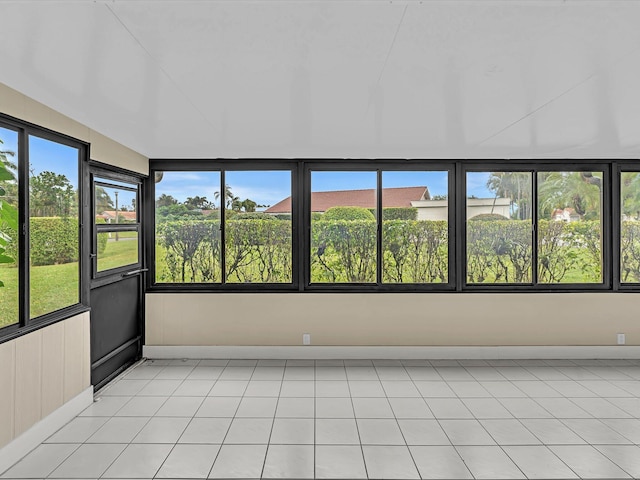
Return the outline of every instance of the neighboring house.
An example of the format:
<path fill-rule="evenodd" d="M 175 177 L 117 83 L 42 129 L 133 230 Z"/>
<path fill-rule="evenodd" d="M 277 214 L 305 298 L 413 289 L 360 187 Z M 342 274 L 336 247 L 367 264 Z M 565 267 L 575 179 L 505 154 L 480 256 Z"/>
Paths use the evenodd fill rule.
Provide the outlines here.
<path fill-rule="evenodd" d="M 370 208 L 375 208 L 376 204 L 376 198 L 375 189 L 363 189 L 361 190 L 347 190 L 337 191 L 315 192 L 311 192 L 311 211 L 322 213 L 332 207 L 339 206 L 346 206 Z M 396 207 L 402 207 L 411 208 L 414 201 L 429 200 L 430 196 L 427 186 L 413 187 L 385 188 L 382 191 L 383 208 Z M 288 197 L 265 210 L 265 213 L 272 214 L 291 214 L 291 197 Z"/>
<path fill-rule="evenodd" d="M 126 222 L 136 222 L 137 218 L 137 212 L 122 211 L 118 211 L 118 215 L 120 220 Z M 100 214 L 96 215 L 96 219 L 104 219 L 106 223 L 115 223 L 116 215 L 115 209 L 114 211 L 104 211 Z"/>
<path fill-rule="evenodd" d="M 427 187 L 422 186 L 418 187 L 383 188 L 383 208 L 395 207 L 404 208 L 416 207 L 418 220 L 448 220 L 448 200 L 432 200 Z M 334 206 L 352 206 L 368 208 L 375 208 L 375 189 L 365 189 L 363 190 L 352 190 L 317 192 L 311 192 L 311 211 L 322 213 Z M 479 199 L 467 199 L 468 219 L 481 214 L 497 214 L 510 219 L 511 198 L 481 198 Z M 266 209 L 264 213 L 273 214 L 291 214 L 291 197 L 287 198 Z"/>
<path fill-rule="evenodd" d="M 552 220 L 559 221 L 563 221 L 568 223 L 571 222 L 580 221 L 580 215 L 576 213 L 575 209 L 568 207 L 567 208 L 554 210 L 552 214 Z"/>
<path fill-rule="evenodd" d="M 469 219 L 482 214 L 495 214 L 503 216 L 507 219 L 511 218 L 511 198 L 469 198 L 466 200 L 467 206 L 467 218 Z M 448 220 L 448 200 L 423 200 L 412 202 L 412 206 L 418 209 L 417 220 Z"/>

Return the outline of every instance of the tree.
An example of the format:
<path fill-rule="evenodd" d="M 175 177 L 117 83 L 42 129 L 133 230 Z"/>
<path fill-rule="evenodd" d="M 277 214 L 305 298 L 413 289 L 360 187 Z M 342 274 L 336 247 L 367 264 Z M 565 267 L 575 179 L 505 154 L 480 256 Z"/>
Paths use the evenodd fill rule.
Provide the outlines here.
<path fill-rule="evenodd" d="M 586 219 L 596 219 L 600 217 L 601 197 L 601 179 L 590 172 L 545 172 L 540 174 L 538 184 L 538 193 L 539 217 L 550 219 L 555 209 L 573 208 L 580 217 Z"/>
<path fill-rule="evenodd" d="M 494 201 L 498 198 L 509 198 L 512 217 L 522 220 L 531 219 L 531 200 L 532 182 L 531 173 L 527 172 L 492 172 L 487 182 L 487 188 L 495 194 Z"/>
<path fill-rule="evenodd" d="M 114 209 L 114 203 L 110 196 L 104 188 L 96 185 L 95 190 L 95 205 L 96 213 L 100 214 L 105 211 Z"/>
<path fill-rule="evenodd" d="M 10 233 L 16 233 L 18 226 L 18 212 L 16 206 L 11 204 L 2 198 L 5 196 L 6 190 L 0 187 L 0 264 L 5 264 L 14 263 L 15 259 L 13 257 L 6 254 L 7 249 L 12 241 L 12 237 Z M 15 177 L 7 165 L 6 158 L 6 152 L 0 152 L 0 184 L 5 184 L 5 182 L 15 182 Z M 4 283 L 0 280 L 0 287 L 4 287 Z"/>
<path fill-rule="evenodd" d="M 246 199 L 241 202 L 242 209 L 246 212 L 254 212 L 256 211 L 257 203 L 253 201 L 250 199 Z"/>
<path fill-rule="evenodd" d="M 180 202 L 171 195 L 163 194 L 156 200 L 156 207 L 161 207 L 173 205 L 176 205 Z"/>
<path fill-rule="evenodd" d="M 76 194 L 70 182 L 65 175 L 49 171 L 44 171 L 34 177 L 33 172 L 30 181 L 30 215 L 36 217 L 66 217 L 72 214 L 75 203 Z"/>
<path fill-rule="evenodd" d="M 636 220 L 640 219 L 640 172 L 622 172 L 621 177 L 621 201 L 622 213 L 628 217 Z"/>
<path fill-rule="evenodd" d="M 232 192 L 231 188 L 229 185 L 225 185 L 224 194 L 225 203 L 225 207 L 228 209 L 233 209 L 233 204 L 234 200 L 240 201 L 239 200 L 239 198 L 235 196 Z M 216 200 L 220 199 L 220 193 L 221 192 L 217 191 L 214 194 L 214 199 Z"/>
<path fill-rule="evenodd" d="M 201 209 L 199 210 L 208 209 L 212 209 L 213 207 L 212 203 L 205 197 L 196 196 L 194 197 L 187 197 L 184 203 L 188 208 L 193 209 Z"/>
<path fill-rule="evenodd" d="M 231 200 L 231 204 L 230 206 L 232 211 L 240 212 L 242 208 L 242 203 L 239 197 L 233 197 Z M 227 200 L 227 204 L 229 203 Z"/>

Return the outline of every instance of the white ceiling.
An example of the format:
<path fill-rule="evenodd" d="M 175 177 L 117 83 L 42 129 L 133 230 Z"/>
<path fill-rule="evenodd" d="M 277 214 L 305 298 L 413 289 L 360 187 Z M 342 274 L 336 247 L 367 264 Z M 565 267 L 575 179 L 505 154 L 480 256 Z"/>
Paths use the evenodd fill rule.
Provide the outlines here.
<path fill-rule="evenodd" d="M 640 158 L 640 1 L 571 0 L 379 1 L 374 0 L 274 1 L 142 0 L 0 1 L 0 81 L 150 157 L 361 157 L 466 158 L 581 157 Z"/>

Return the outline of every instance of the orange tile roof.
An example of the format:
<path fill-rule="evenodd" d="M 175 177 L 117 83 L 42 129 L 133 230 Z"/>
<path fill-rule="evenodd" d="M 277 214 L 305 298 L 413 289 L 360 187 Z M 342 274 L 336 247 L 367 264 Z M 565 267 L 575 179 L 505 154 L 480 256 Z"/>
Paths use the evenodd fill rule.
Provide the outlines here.
<path fill-rule="evenodd" d="M 118 213 L 119 216 L 127 220 L 136 220 L 137 218 L 137 213 L 135 212 L 123 211 L 119 210 Z M 115 219 L 115 210 L 111 211 L 103 211 L 102 214 L 96 216 L 102 218 L 108 219 L 109 218 Z"/>
<path fill-rule="evenodd" d="M 316 192 L 311 192 L 311 212 L 323 212 L 332 207 L 337 206 L 351 206 L 369 208 L 375 208 L 376 198 L 375 189 L 365 189 L 361 190 L 348 190 L 338 191 Z M 413 187 L 384 188 L 382 192 L 383 208 L 392 207 L 411 207 L 411 201 L 430 199 L 430 195 L 426 186 Z M 288 197 L 265 210 L 265 213 L 275 214 L 291 212 L 291 197 Z"/>

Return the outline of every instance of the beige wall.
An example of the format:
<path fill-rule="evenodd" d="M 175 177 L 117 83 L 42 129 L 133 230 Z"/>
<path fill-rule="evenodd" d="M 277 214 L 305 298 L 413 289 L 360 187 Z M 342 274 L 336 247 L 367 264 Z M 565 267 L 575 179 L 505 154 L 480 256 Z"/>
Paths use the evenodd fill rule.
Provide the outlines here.
<path fill-rule="evenodd" d="M 0 447 L 5 445 L 31 427 L 36 423 L 90 386 L 90 336 L 89 313 L 87 312 L 23 336 L 11 341 L 0 344 Z"/>
<path fill-rule="evenodd" d="M 627 345 L 640 345 L 640 314 L 637 307 L 640 302 L 640 294 L 602 293 L 522 294 L 475 294 L 463 293 L 441 294 L 331 294 L 313 293 L 297 294 L 159 294 L 147 294 L 146 313 L 146 345 L 302 345 L 302 333 L 311 333 L 313 345 L 406 345 L 429 346 L 477 345 L 484 346 L 523 345 L 615 345 L 617 333 L 626 333 Z"/>
<path fill-rule="evenodd" d="M 73 120 L 34 100 L 0 83 L 0 112 L 78 139 L 91 144 L 91 159 L 144 174 L 148 174 L 148 159 L 128 148 Z"/>

